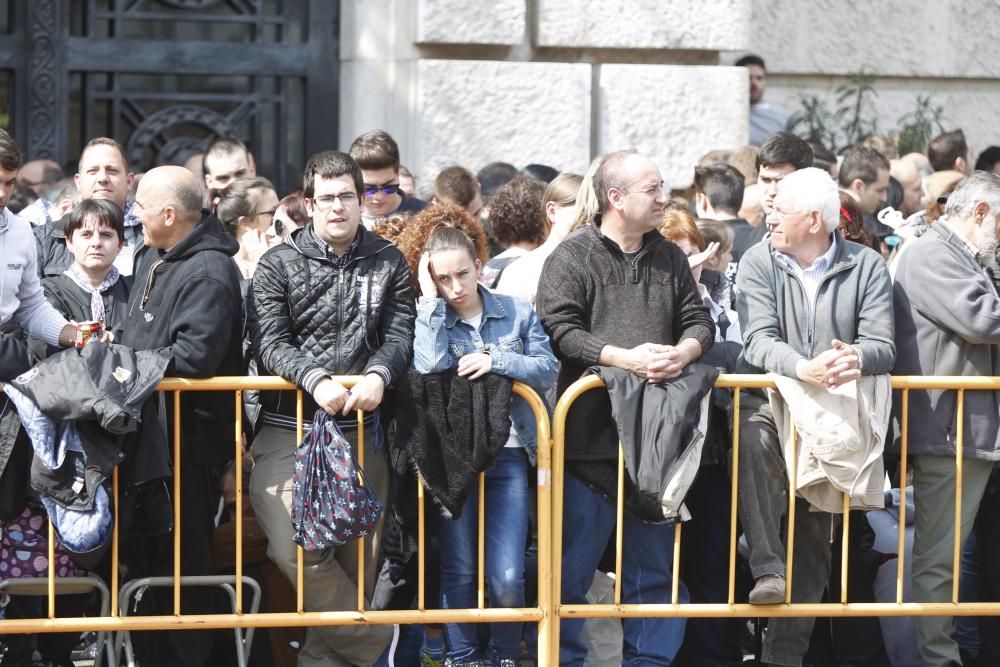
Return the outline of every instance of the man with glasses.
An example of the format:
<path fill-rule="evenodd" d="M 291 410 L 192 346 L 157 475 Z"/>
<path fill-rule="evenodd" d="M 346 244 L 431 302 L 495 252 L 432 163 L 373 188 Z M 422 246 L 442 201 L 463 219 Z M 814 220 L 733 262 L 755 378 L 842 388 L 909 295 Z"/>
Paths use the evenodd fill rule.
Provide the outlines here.
<path fill-rule="evenodd" d="M 599 202 L 591 222 L 566 238 L 553 252 L 542 269 L 537 294 L 537 312 L 562 364 L 557 385 L 560 394 L 595 364 L 622 369 L 652 383 L 679 376 L 685 367 L 709 349 L 714 341 L 714 323 L 702 303 L 685 254 L 657 232 L 668 199 L 658 167 L 647 157 L 623 151 L 596 158 L 583 187 L 591 189 L 585 198 Z M 562 563 L 562 603 L 583 604 L 616 521 L 618 437 L 606 392 L 587 392 L 574 405 L 567 420 Z M 670 600 L 673 523 L 648 523 L 626 512 L 622 561 L 622 603 L 663 603 Z M 684 619 L 625 619 L 623 626 L 625 644 L 623 665 L 672 664 L 684 638 Z M 581 636 L 583 618 L 562 621 L 559 665 L 582 665 L 588 653 Z M 680 586 L 680 602 L 687 602 L 687 588 Z"/>
<path fill-rule="evenodd" d="M 373 413 L 382 403 L 386 388 L 407 371 L 411 361 L 415 306 L 409 270 L 399 249 L 360 226 L 365 199 L 362 172 L 350 155 L 332 150 L 312 156 L 303 171 L 304 204 L 311 221 L 263 256 L 253 277 L 247 304 L 249 326 L 260 375 L 279 375 L 304 390 L 306 420 L 318 408 L 337 418 L 345 436 L 356 451 L 359 438 L 356 411 L 364 411 L 364 466 L 366 483 L 381 500 L 389 497 L 389 472 L 385 448 L 378 449 L 383 436 Z M 261 398 L 261 428 L 253 443 L 254 466 L 249 490 L 255 513 L 269 540 L 269 556 L 294 585 L 297 571 L 297 552 L 290 519 L 296 440 L 296 401 L 294 392 L 277 392 Z M 376 532 L 365 540 L 364 582 L 357 581 L 357 544 L 353 542 L 337 548 L 304 553 L 304 605 L 308 611 L 354 610 L 359 582 L 369 599 L 373 590 L 381 535 L 381 521 Z M 309 628 L 298 658 L 298 665 L 373 665 L 393 635 L 391 626 L 362 625 Z M 363 378 L 349 391 L 334 378 L 340 375 L 359 375 Z"/>
<path fill-rule="evenodd" d="M 889 373 L 895 358 L 892 288 L 887 267 L 876 251 L 843 239 L 838 232 L 840 204 L 838 188 L 826 171 L 810 167 L 782 175 L 768 204 L 769 241 L 756 244 L 743 255 L 736 278 L 736 302 L 745 344 L 740 362 L 745 372 L 772 373 L 831 390 L 865 376 Z M 738 508 L 750 551 L 749 562 L 756 583 L 749 595 L 750 604 L 778 604 L 786 601 L 786 551 L 781 527 L 789 505 L 786 460 L 770 401 L 758 390 L 744 390 L 741 397 Z M 835 523 L 829 510 L 821 512 L 800 496 L 796 501 L 792 601 L 819 602 L 829 579 L 831 568 L 831 532 Z M 799 666 L 808 647 L 815 618 L 771 618 L 763 647 L 763 664 Z M 858 473 L 858 489 L 866 489 Z"/>
<path fill-rule="evenodd" d="M 363 221 L 366 228 L 370 230 L 376 219 L 399 213 L 414 214 L 424 209 L 427 203 L 415 197 L 408 197 L 400 188 L 400 158 L 397 144 L 389 134 L 382 130 L 374 130 L 361 135 L 355 139 L 350 148 L 350 155 L 361 169 L 363 176 L 363 193 L 365 197 L 363 213 Z"/>

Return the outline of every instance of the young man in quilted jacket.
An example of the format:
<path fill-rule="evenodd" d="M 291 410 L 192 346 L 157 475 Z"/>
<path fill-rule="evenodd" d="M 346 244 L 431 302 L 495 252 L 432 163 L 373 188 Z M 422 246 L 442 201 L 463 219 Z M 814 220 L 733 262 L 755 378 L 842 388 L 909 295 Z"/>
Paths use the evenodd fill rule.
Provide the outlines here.
<path fill-rule="evenodd" d="M 384 501 L 389 493 L 389 471 L 384 448 L 376 450 L 376 428 L 370 414 L 381 405 L 387 387 L 405 372 L 411 361 L 415 306 L 406 260 L 392 244 L 366 230 L 361 224 L 364 196 L 362 171 L 348 154 L 329 150 L 311 157 L 304 170 L 305 206 L 313 222 L 296 231 L 262 257 L 249 290 L 247 308 L 253 344 L 261 375 L 280 375 L 303 389 L 306 426 L 317 407 L 336 417 L 358 460 L 357 410 L 365 411 L 364 464 L 367 485 Z M 254 466 L 249 491 L 258 520 L 268 536 L 270 557 L 294 584 L 297 558 L 290 519 L 296 443 L 295 392 L 278 392 L 262 398 L 262 426 L 253 443 Z M 355 610 L 357 601 L 357 544 L 352 542 L 338 548 L 304 553 L 304 603 L 307 611 Z M 372 665 L 392 637 L 392 626 L 354 625 L 309 628 L 299 655 L 299 666 Z M 364 584 L 366 597 L 370 597 L 374 583 L 382 523 L 365 541 Z M 363 378 L 349 391 L 333 377 L 340 375 L 359 375 Z"/>

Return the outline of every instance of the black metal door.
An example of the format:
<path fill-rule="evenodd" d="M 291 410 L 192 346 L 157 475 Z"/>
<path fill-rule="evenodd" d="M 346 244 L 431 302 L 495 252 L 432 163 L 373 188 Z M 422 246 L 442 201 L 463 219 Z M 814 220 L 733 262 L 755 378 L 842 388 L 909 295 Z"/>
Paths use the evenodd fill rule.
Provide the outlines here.
<path fill-rule="evenodd" d="M 161 164 L 181 163 L 216 134 L 233 134 L 246 141 L 255 154 L 259 174 L 272 178 L 282 193 L 296 183 L 308 152 L 337 147 L 339 4 L 338 0 L 8 0 L 0 2 L 0 90 L 7 88 L 7 123 L 29 159 L 50 158 L 62 164 L 75 160 L 83 143 L 96 136 L 111 136 L 126 146 L 133 170 L 142 171 Z"/>

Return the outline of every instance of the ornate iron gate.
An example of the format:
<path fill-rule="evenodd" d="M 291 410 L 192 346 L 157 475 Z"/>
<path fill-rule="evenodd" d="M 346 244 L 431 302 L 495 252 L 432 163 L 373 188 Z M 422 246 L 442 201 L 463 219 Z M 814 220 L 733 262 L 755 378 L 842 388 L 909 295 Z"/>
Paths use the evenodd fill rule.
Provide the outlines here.
<path fill-rule="evenodd" d="M 126 146 L 134 170 L 143 171 L 160 164 L 181 163 L 216 134 L 234 134 L 247 142 L 255 154 L 259 173 L 273 179 L 282 192 L 295 184 L 308 152 L 337 146 L 339 10 L 338 0 L 7 0 L 0 3 L 0 93 L 6 76 L 8 125 L 29 159 L 50 158 L 62 164 L 75 159 L 84 143 L 94 136 L 111 136 Z"/>

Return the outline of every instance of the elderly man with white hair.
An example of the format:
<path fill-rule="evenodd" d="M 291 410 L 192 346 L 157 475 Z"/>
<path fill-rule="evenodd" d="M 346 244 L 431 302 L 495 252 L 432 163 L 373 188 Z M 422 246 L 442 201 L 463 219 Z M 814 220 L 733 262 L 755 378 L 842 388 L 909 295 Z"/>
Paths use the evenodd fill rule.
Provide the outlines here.
<path fill-rule="evenodd" d="M 945 206 L 943 216 L 900 257 L 894 287 L 895 315 L 898 326 L 899 353 L 893 373 L 905 375 L 961 376 L 1000 376 L 1000 299 L 996 287 L 998 231 L 1000 224 L 1000 176 L 982 170 L 960 181 Z M 919 602 L 948 602 L 952 601 L 957 441 L 962 438 L 963 473 L 961 485 L 961 544 L 965 544 L 974 523 L 980 556 L 980 581 L 996 591 L 1000 578 L 1000 539 L 997 477 L 990 478 L 1000 457 L 1000 391 L 966 391 L 961 429 L 956 426 L 956 391 L 910 390 L 908 450 L 914 470 L 915 538 L 913 549 L 913 600 Z M 925 666 L 961 665 L 958 646 L 951 636 L 951 617 L 922 617 L 918 623 L 919 646 Z M 996 618 L 981 618 L 979 664 L 1000 664 Z M 898 417 L 902 406 L 894 406 Z"/>
<path fill-rule="evenodd" d="M 837 231 L 840 207 L 837 186 L 826 171 L 806 167 L 782 178 L 767 222 L 771 239 L 748 250 L 740 264 L 736 280 L 738 313 L 744 328 L 743 372 L 775 373 L 830 390 L 865 375 L 888 374 L 895 358 L 891 281 L 884 260 L 871 249 L 843 239 Z M 785 548 L 780 527 L 788 508 L 786 461 L 771 405 L 762 392 L 744 390 L 740 411 L 739 508 L 750 551 L 750 563 L 755 582 L 749 601 L 757 605 L 785 602 Z M 813 511 L 805 500 L 798 497 L 795 518 L 794 569 L 792 601 L 818 603 L 829 578 L 831 563 L 830 540 L 833 518 L 829 512 Z M 763 650 L 763 661 L 769 664 L 799 666 L 807 649 L 814 618 L 774 618 L 770 623 Z"/>

